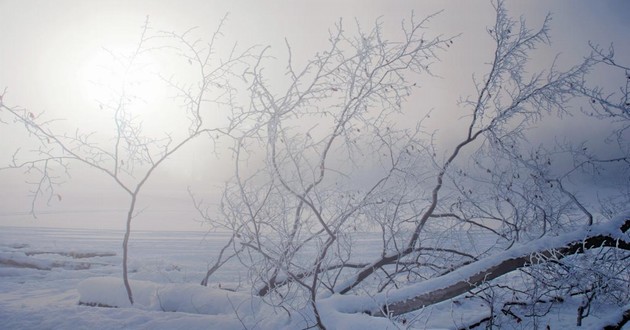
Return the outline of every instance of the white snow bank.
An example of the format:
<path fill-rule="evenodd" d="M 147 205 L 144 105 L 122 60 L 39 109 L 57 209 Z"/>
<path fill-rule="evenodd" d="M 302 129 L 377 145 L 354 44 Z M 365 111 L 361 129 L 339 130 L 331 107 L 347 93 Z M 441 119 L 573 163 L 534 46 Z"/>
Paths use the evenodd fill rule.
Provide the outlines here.
<path fill-rule="evenodd" d="M 133 307 L 145 310 L 175 312 L 182 312 L 198 314 L 215 315 L 227 314 L 254 315 L 260 308 L 260 300 L 248 294 L 205 287 L 198 284 L 180 284 L 172 283 L 160 284 L 152 282 L 131 280 L 130 283 L 134 299 Z M 78 286 L 80 297 L 80 303 L 84 304 L 117 307 L 131 307 L 122 278 L 112 277 L 96 277 L 81 281 Z"/>
<path fill-rule="evenodd" d="M 79 283 L 78 288 L 81 304 L 137 309 L 151 311 L 179 312 L 209 315 L 213 316 L 213 322 L 219 322 L 227 329 L 239 329 L 246 325 L 253 325 L 262 329 L 287 329 L 303 328 L 305 324 L 302 316 L 309 314 L 309 310 L 303 310 L 303 315 L 298 314 L 292 319 L 288 319 L 286 313 L 274 313 L 271 306 L 264 304 L 260 298 L 252 297 L 249 293 L 235 292 L 205 287 L 198 284 L 177 284 L 171 283 L 165 284 L 134 280 L 130 281 L 133 293 L 134 301 L 133 307 L 129 302 L 122 279 L 114 277 L 98 277 L 86 279 Z M 402 326 L 386 318 L 372 317 L 365 314 L 347 314 L 328 309 L 322 315 L 324 322 L 329 328 L 340 329 L 374 330 L 379 329 L 395 329 Z M 163 323 L 160 328 L 165 328 Z"/>
<path fill-rule="evenodd" d="M 79 302 L 83 304 L 91 304 L 114 307 L 130 307 L 131 305 L 127 296 L 126 290 L 122 279 L 113 277 L 99 277 L 97 278 L 89 278 L 80 282 L 78 286 L 80 297 Z M 155 304 L 154 294 L 157 290 L 157 285 L 153 283 L 144 281 L 131 281 L 132 283 L 134 300 L 137 307 L 150 310 L 157 310 L 152 308 Z"/>

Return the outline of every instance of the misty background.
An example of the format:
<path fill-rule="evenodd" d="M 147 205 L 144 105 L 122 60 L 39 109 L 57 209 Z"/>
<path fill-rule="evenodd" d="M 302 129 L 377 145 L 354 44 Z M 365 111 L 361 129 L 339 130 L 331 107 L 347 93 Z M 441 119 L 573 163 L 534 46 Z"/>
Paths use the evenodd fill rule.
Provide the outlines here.
<path fill-rule="evenodd" d="M 222 39 L 226 47 L 236 42 L 242 47 L 253 45 L 271 45 L 270 53 L 277 59 L 265 62 L 267 75 L 281 83 L 287 57 L 285 38 L 291 46 L 295 63 L 305 60 L 328 46 L 328 30 L 343 17 L 344 26 L 353 27 L 358 24 L 368 30 L 378 18 L 383 24 L 386 36 L 393 41 L 400 35 L 400 21 L 409 19 L 412 12 L 419 18 L 442 11 L 427 24 L 427 35 L 459 36 L 446 52 L 439 54 L 440 62 L 433 64 L 431 71 L 439 78 L 423 77 L 418 81 L 419 88 L 403 107 L 406 114 L 399 125 L 408 125 L 431 111 L 431 118 L 424 123 L 429 131 L 440 128 L 436 133 L 442 149 L 448 149 L 449 141 L 458 137 L 458 121 L 465 113 L 458 105 L 458 99 L 474 94 L 473 73 L 478 78 L 483 75 L 492 56 L 492 45 L 486 29 L 494 23 L 494 13 L 490 1 L 303 1 L 182 1 L 178 2 L 162 1 L 34 1 L 0 0 L 0 89 L 8 88 L 3 102 L 9 106 L 21 106 L 46 117 L 64 119 L 57 124 L 72 133 L 75 127 L 108 135 L 110 124 L 107 116 L 98 112 L 99 88 L 94 83 L 103 72 L 100 68 L 109 64 L 104 49 L 125 53 L 137 43 L 146 15 L 155 30 L 182 32 L 196 26 L 194 33 L 207 40 L 215 30 L 221 18 L 229 12 Z M 23 226 L 62 226 L 122 229 L 128 196 L 103 175 L 74 162 L 70 170 L 71 177 L 57 189 L 58 197 L 37 207 L 38 219 L 28 214 L 31 206 L 29 176 L 21 169 L 0 170 L 0 225 Z M 588 40 L 605 47 L 613 43 L 620 63 L 630 63 L 630 45 L 628 41 L 630 2 L 622 0 L 600 1 L 510 1 L 506 5 L 512 17 L 523 16 L 531 28 L 539 27 L 548 12 L 552 13 L 551 30 L 551 46 L 538 49 L 532 57 L 531 69 L 548 67 L 555 59 L 560 68 L 578 63 L 589 51 Z M 218 202 L 223 182 L 232 175 L 232 164 L 226 144 L 211 145 L 202 138 L 191 144 L 166 162 L 151 178 L 139 200 L 139 209 L 145 210 L 134 222 L 135 229 L 193 230 L 206 228 L 199 223 L 187 190 L 188 186 L 210 203 Z M 602 136 L 610 128 L 581 120 L 578 114 L 569 124 L 559 121 L 541 123 L 538 128 L 540 143 L 559 137 L 576 141 L 589 140 L 589 135 Z M 21 126 L 0 124 L 0 168 L 9 164 L 17 148 L 29 150 L 29 138 Z M 157 133 L 176 124 L 177 116 L 149 102 L 145 111 L 153 117 Z M 159 102 L 165 91 L 160 85 L 149 82 L 145 97 Z M 594 77 L 594 82 L 606 87 L 617 86 L 621 78 L 602 75 Z M 617 180 L 614 171 L 604 176 L 600 185 L 628 184 Z M 167 71 L 184 72 L 189 69 L 169 66 L 157 60 L 148 66 L 167 66 Z M 596 142 L 591 147 L 606 153 L 606 146 Z"/>

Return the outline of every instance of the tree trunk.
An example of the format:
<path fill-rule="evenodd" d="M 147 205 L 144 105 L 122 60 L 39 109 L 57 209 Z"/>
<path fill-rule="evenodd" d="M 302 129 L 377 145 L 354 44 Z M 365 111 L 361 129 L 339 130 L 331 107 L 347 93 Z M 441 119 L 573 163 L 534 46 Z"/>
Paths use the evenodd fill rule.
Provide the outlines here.
<path fill-rule="evenodd" d="M 625 234 L 630 228 L 630 212 L 626 212 L 624 215 L 608 223 L 591 226 L 583 230 L 555 237 L 546 237 L 480 260 L 459 268 L 447 274 L 413 285 L 390 291 L 374 297 L 378 305 L 373 307 L 370 314 L 381 316 L 403 314 L 456 297 L 486 282 L 526 266 L 546 262 L 549 257 L 562 257 L 583 252 L 589 249 L 603 247 L 614 247 L 630 251 L 630 240 Z M 357 307 L 356 312 L 363 312 L 365 308 Z M 337 297 L 343 299 L 347 297 Z M 348 303 L 352 305 L 349 299 Z"/>
<path fill-rule="evenodd" d="M 131 229 L 131 222 L 133 218 L 133 213 L 135 208 L 136 198 L 135 192 L 132 196 L 130 207 L 129 206 L 126 222 L 126 228 L 123 243 L 123 280 L 130 304 L 134 303 L 132 290 L 129 282 L 128 275 L 128 245 Z"/>

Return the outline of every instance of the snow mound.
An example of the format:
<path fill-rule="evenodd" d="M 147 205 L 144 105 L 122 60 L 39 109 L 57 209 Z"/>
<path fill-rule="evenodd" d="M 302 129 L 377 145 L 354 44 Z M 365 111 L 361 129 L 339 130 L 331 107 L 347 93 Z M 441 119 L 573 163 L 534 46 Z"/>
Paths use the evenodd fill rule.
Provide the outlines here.
<path fill-rule="evenodd" d="M 205 287 L 198 284 L 157 283 L 146 281 L 130 280 L 134 299 L 133 307 L 145 310 L 173 312 L 180 312 L 211 315 L 224 315 L 236 313 L 240 315 L 254 315 L 260 310 L 261 301 L 249 294 Z M 78 286 L 80 296 L 79 303 L 85 305 L 117 307 L 132 307 L 128 299 L 122 278 L 112 277 L 95 277 L 81 281 Z"/>

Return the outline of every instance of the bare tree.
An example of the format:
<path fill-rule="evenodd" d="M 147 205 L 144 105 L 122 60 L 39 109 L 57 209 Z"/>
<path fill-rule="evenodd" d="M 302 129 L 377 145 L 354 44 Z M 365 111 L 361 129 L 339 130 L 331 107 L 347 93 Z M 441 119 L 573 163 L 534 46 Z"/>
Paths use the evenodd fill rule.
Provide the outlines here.
<path fill-rule="evenodd" d="M 628 146 L 628 68 L 615 60 L 612 48 L 607 51 L 593 45 L 593 53 L 571 67 L 556 61 L 547 68 L 535 67 L 530 59 L 535 49 L 549 43 L 549 16 L 537 30 L 509 17 L 502 1 L 494 3 L 496 20 L 486 31 L 493 44 L 486 73 L 473 78 L 475 93 L 459 101 L 453 114 L 458 124 L 445 123 L 449 141 L 426 124 L 432 112 L 410 117 L 406 108 L 421 109 L 414 96 L 442 52 L 456 45 L 457 37 L 431 35 L 426 28 L 433 16 L 403 22 L 397 42 L 386 39 L 381 20 L 369 28 L 340 21 L 329 31 L 329 46 L 306 61 L 295 58 L 290 43 L 286 41 L 287 63 L 283 82 L 269 79 L 270 49 L 230 51 L 215 64 L 217 31 L 208 45 L 190 38 L 191 33 L 158 33 L 149 37 L 147 24 L 134 54 L 119 59 L 129 69 L 144 52 L 174 52 L 198 70 L 199 84 L 184 84 L 168 78 L 162 80 L 175 90 L 175 100 L 186 110 L 190 124 L 182 135 L 146 138 L 140 120 L 134 117 L 125 87 L 102 107 L 113 112 L 115 133 L 113 146 L 95 142 L 86 134 L 65 135 L 52 132 L 51 123 L 24 109 L 0 103 L 1 108 L 26 127 L 40 144 L 35 161 L 14 162 L 13 167 L 39 171 L 34 198 L 44 192 L 53 195 L 52 164 L 64 168 L 73 160 L 98 170 L 118 184 L 130 197 L 124 242 L 123 274 L 130 302 L 134 302 L 127 278 L 127 247 L 137 195 L 156 168 L 191 140 L 203 134 L 214 140 L 217 135 L 230 136 L 235 176 L 225 184 L 218 215 L 210 211 L 191 193 L 196 209 L 215 226 L 232 233 L 201 283 L 207 285 L 212 274 L 233 257 L 247 267 L 252 292 L 272 305 L 304 318 L 307 327 L 327 328 L 323 310 L 393 317 L 469 293 L 490 302 L 490 325 L 500 315 L 521 320 L 516 307 L 531 308 L 558 301 L 561 296 L 580 296 L 584 302 L 578 311 L 578 323 L 589 315 L 589 307 L 596 299 L 608 299 L 621 306 L 628 303 L 628 297 L 615 294 L 630 287 L 628 268 L 630 215 L 622 212 L 630 196 L 627 188 L 600 204 L 581 193 L 580 178 L 611 170 L 626 179 L 630 157 Z M 563 121 L 567 116 L 590 112 L 592 119 L 612 124 L 613 135 L 591 137 L 615 145 L 605 154 L 598 154 L 581 141 L 557 139 L 536 129 L 538 124 Z M 621 89 L 613 93 L 589 84 L 589 74 L 603 67 L 625 74 Z M 211 123 L 207 111 L 218 109 L 226 111 L 226 124 Z M 517 273 L 523 280 L 518 283 L 501 283 L 502 276 Z M 370 246 L 358 246 L 370 234 Z"/>
<path fill-rule="evenodd" d="M 126 227 L 123 243 L 123 277 L 129 300 L 133 305 L 133 296 L 128 277 L 128 245 L 131 232 L 132 219 L 137 215 L 136 202 L 144 186 L 162 164 L 195 138 L 205 135 L 212 141 L 220 136 L 229 135 L 247 116 L 236 104 L 233 78 L 238 76 L 252 57 L 251 49 L 239 50 L 235 46 L 225 54 L 217 51 L 225 16 L 208 43 L 194 37 L 194 28 L 183 33 L 155 31 L 149 26 L 148 17 L 135 48 L 130 54 L 118 54 L 110 52 L 115 67 L 111 69 L 120 74 L 118 86 L 100 86 L 111 95 L 107 100 L 97 100 L 99 108 L 112 116 L 113 135 L 102 140 L 94 136 L 96 132 L 82 132 L 78 126 L 74 135 L 56 131 L 55 120 L 45 119 L 45 113 L 35 115 L 32 111 L 22 107 L 9 105 L 7 101 L 7 88 L 3 93 L 0 108 L 13 120 L 13 124 L 22 124 L 38 145 L 35 151 L 24 155 L 28 160 L 20 160 L 22 155 L 18 149 L 14 155 L 12 164 L 7 168 L 20 168 L 39 177 L 34 184 L 31 213 L 35 216 L 35 203 L 40 198 L 51 198 L 56 195 L 54 186 L 64 180 L 52 174 L 61 169 L 69 173 L 69 163 L 77 163 L 95 170 L 111 180 L 128 195 L 129 199 L 125 220 Z M 162 127 L 165 133 L 154 135 L 143 126 L 149 118 L 140 116 L 136 109 L 143 101 L 133 94 L 133 86 L 143 82 L 134 80 L 134 72 L 143 69 L 143 57 L 156 53 L 171 54 L 171 58 L 182 61 L 192 68 L 196 76 L 193 82 L 174 76 L 165 77 L 156 73 L 155 79 L 161 79 L 173 92 L 173 102 L 170 106 L 179 110 L 179 116 L 190 123 L 179 132 L 173 132 L 173 127 Z M 217 116 L 229 118 L 221 121 L 213 120 Z"/>
<path fill-rule="evenodd" d="M 311 308 L 314 326 L 325 328 L 318 301 L 334 295 L 363 294 L 371 297 L 401 290 L 417 282 L 453 278 L 447 287 L 421 293 L 416 297 L 374 301 L 373 307 L 362 307 L 372 314 L 393 315 L 405 313 L 454 297 L 502 275 L 551 260 L 576 260 L 564 256 L 609 246 L 628 250 L 628 242 L 613 235 L 588 235 L 513 255 L 515 248 L 536 239 L 552 243 L 553 237 L 601 222 L 596 205 L 582 197 L 572 181 L 586 169 L 629 162 L 628 147 L 619 142 L 619 154 L 605 158 L 580 159 L 580 145 L 574 142 L 534 145 L 536 123 L 563 119 L 586 94 L 605 105 L 603 93 L 586 85 L 588 73 L 599 64 L 618 65 L 598 50 L 576 65 L 562 70 L 556 64 L 532 74 L 528 62 L 531 51 L 548 42 L 549 18 L 535 31 L 509 17 L 502 1 L 495 3 L 496 23 L 486 30 L 495 45 L 487 72 L 473 83 L 477 93 L 460 101 L 465 131 L 451 133 L 459 139 L 449 151 L 421 121 L 402 127 L 397 121 L 404 117 L 403 106 L 419 106 L 407 102 L 421 74 L 432 76 L 429 68 L 439 52 L 451 46 L 457 38 L 426 36 L 424 28 L 432 16 L 418 22 L 415 17 L 403 24 L 400 42 L 385 41 L 380 21 L 367 31 L 357 24 L 356 35 L 350 36 L 340 21 L 330 33 L 330 45 L 298 69 L 293 60 L 289 43 L 286 89 L 275 89 L 265 77 L 263 60 L 251 70 L 251 109 L 262 116 L 252 131 L 234 144 L 236 174 L 223 193 L 222 212 L 224 226 L 235 231 L 230 243 L 240 261 L 249 268 L 254 292 L 282 308 Z M 364 228 L 379 232 L 380 253 L 368 262 L 353 242 Z M 624 252 L 609 260 L 602 251 L 586 255 L 599 263 L 620 264 Z M 626 105 L 614 103 L 614 107 L 600 108 L 601 115 L 616 110 L 627 111 Z M 466 269 L 482 271 L 469 278 L 453 277 Z M 627 269 L 619 268 L 621 285 L 627 285 Z M 625 219 L 617 223 L 625 234 L 628 228 Z M 265 165 L 251 169 L 257 158 Z M 556 289 L 577 292 L 576 287 Z M 622 100 L 627 103 L 627 87 Z"/>

